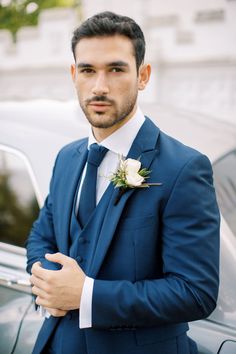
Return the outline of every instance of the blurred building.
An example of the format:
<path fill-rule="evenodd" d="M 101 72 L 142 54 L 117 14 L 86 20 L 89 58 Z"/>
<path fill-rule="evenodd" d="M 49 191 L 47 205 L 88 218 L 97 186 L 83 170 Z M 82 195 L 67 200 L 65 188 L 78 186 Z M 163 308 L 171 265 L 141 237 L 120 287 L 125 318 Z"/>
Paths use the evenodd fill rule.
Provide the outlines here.
<path fill-rule="evenodd" d="M 236 0 L 133 0 L 129 2 L 125 0 L 83 0 L 83 17 L 85 18 L 104 10 L 110 10 L 135 18 L 144 30 L 147 42 L 147 52 L 146 59 L 151 63 L 153 68 L 152 79 L 148 87 L 141 95 L 141 100 L 147 102 L 154 102 L 200 112 L 230 121 L 235 121 L 236 103 Z M 41 16 L 38 27 L 33 29 L 25 28 L 20 31 L 16 46 L 12 44 L 8 33 L 0 31 L 0 84 L 1 100 L 10 99 L 50 98 L 67 99 L 76 98 L 70 79 L 69 68 L 72 58 L 70 51 L 70 40 L 72 31 L 79 23 L 74 10 L 59 10 L 47 10 Z"/>
<path fill-rule="evenodd" d="M 67 100 L 76 97 L 73 88 L 70 76 L 70 65 L 73 59 L 70 44 L 73 30 L 78 24 L 78 20 L 77 15 L 74 9 L 64 8 L 43 10 L 40 15 L 38 27 L 25 27 L 19 30 L 17 34 L 17 43 L 13 43 L 11 35 L 8 31 L 0 31 L 0 100 L 20 100 L 40 98 Z"/>

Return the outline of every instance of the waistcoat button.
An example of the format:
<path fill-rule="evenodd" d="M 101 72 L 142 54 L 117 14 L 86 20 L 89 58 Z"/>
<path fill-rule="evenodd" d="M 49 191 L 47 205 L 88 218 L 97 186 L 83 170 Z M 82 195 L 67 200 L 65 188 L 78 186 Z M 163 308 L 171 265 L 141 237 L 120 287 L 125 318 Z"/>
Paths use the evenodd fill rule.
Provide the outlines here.
<path fill-rule="evenodd" d="M 77 256 L 76 260 L 78 261 L 76 262 L 82 263 L 83 259 L 81 256 Z"/>
<path fill-rule="evenodd" d="M 72 319 L 72 315 L 70 311 L 66 314 L 66 316 L 70 321 Z"/>

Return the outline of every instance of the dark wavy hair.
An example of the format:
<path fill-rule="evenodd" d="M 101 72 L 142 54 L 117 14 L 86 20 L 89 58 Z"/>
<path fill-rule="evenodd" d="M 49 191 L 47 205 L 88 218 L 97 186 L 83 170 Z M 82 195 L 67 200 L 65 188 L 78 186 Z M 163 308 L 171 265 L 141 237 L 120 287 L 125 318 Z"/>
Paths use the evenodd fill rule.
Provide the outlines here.
<path fill-rule="evenodd" d="M 132 19 L 126 16 L 119 15 L 112 12 L 106 11 L 107 12 L 102 12 L 95 15 L 83 22 L 73 33 L 72 41 L 71 43 L 73 55 L 75 60 L 75 48 L 77 44 L 81 39 L 85 38 L 89 38 L 97 36 L 105 36 L 122 35 L 128 37 L 131 41 L 133 45 L 136 62 L 137 71 L 144 60 L 145 52 L 145 40 L 144 35 L 141 29 L 137 23 Z"/>

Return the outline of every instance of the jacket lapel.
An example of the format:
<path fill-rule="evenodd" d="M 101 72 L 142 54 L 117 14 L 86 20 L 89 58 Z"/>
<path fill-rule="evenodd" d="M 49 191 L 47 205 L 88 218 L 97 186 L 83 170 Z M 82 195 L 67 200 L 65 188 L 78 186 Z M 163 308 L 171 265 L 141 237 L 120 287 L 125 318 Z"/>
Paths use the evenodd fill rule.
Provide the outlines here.
<path fill-rule="evenodd" d="M 114 188 L 112 184 L 108 186 L 109 190 L 113 189 L 104 219 L 100 234 L 94 256 L 88 271 L 88 275 L 93 278 L 96 278 L 111 242 L 123 210 L 127 201 L 134 192 L 135 194 L 135 189 L 130 189 L 124 193 L 116 205 L 116 201 L 120 190 Z M 153 160 L 157 155 L 158 152 L 157 147 L 157 142 L 159 134 L 159 130 L 150 119 L 146 118 L 146 119 L 132 145 L 127 158 L 140 159 L 143 168 L 149 168 Z"/>
<path fill-rule="evenodd" d="M 62 252 L 67 255 L 69 254 L 70 238 L 70 226 L 73 207 L 76 190 L 86 161 L 87 155 L 87 139 L 78 147 L 77 147 L 71 157 L 70 165 L 67 160 L 67 171 L 64 183 L 64 193 L 61 201 L 61 205 L 63 218 L 60 219 L 64 221 L 61 224 L 61 230 L 63 237 L 61 237 L 62 247 Z"/>

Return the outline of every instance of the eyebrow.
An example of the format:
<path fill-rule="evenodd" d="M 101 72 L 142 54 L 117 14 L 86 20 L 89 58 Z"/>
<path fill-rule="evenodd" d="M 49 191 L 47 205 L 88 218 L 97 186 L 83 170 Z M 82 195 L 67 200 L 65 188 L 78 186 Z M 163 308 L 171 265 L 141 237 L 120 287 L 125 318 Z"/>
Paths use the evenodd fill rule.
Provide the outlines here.
<path fill-rule="evenodd" d="M 106 66 L 111 67 L 127 67 L 130 65 L 126 62 L 122 61 L 116 61 L 106 64 Z M 85 63 L 81 62 L 83 63 L 78 63 L 77 66 L 78 70 L 80 68 L 90 68 L 94 67 L 93 65 L 88 63 Z"/>
<path fill-rule="evenodd" d="M 93 65 L 86 63 L 79 63 L 78 65 L 77 63 L 77 68 L 84 68 L 93 67 Z"/>
<path fill-rule="evenodd" d="M 128 63 L 127 63 L 123 61 L 115 61 L 108 64 L 109 67 L 115 67 L 113 66 L 118 67 L 127 67 L 129 66 Z"/>

